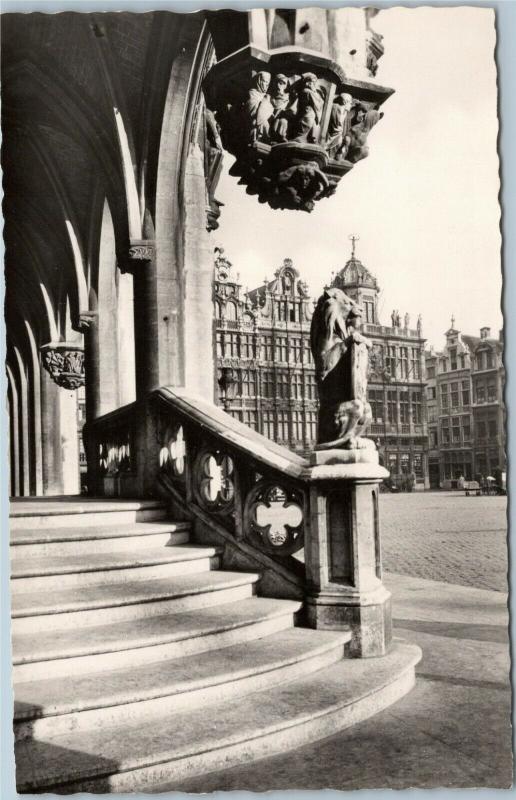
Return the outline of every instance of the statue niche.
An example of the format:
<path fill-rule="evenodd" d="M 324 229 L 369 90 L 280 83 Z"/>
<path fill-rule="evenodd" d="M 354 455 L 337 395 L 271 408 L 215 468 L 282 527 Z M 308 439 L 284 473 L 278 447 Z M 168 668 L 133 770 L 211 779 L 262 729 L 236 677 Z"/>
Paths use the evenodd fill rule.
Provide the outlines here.
<path fill-rule="evenodd" d="M 339 288 L 326 289 L 318 301 L 312 319 L 310 338 L 315 367 L 319 398 L 318 443 L 315 449 L 352 449 L 375 448 L 374 441 L 361 437 L 372 418 L 371 408 L 367 400 L 367 372 L 371 342 L 358 331 L 362 309 Z"/>

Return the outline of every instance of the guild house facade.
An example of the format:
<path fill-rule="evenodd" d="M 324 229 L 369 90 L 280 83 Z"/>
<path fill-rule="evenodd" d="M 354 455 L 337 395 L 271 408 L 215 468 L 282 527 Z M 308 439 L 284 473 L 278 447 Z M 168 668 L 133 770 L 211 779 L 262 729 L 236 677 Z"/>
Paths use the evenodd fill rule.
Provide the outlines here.
<path fill-rule="evenodd" d="M 426 357 L 430 482 L 432 488 L 454 488 L 461 477 L 467 480 L 481 480 L 490 476 L 498 479 L 506 467 L 505 444 L 505 412 L 504 395 L 505 373 L 503 361 L 503 339 L 501 331 L 498 338 L 492 337 L 490 327 L 481 327 L 479 336 L 465 334 L 455 327 L 455 320 L 452 316 L 450 328 L 445 333 L 445 346 L 441 352 L 428 351 Z"/>
<path fill-rule="evenodd" d="M 214 329 L 218 392 L 218 401 L 229 413 L 270 438 L 297 451 L 304 451 L 316 443 L 317 404 L 314 366 L 310 348 L 310 325 L 314 305 L 307 286 L 290 259 L 285 259 L 271 281 L 267 280 L 257 289 L 243 292 L 238 274 L 223 252 L 217 247 L 215 255 L 214 290 Z M 427 436 L 424 385 L 424 342 L 421 320 L 411 329 L 408 313 L 401 319 L 398 312 L 393 312 L 390 326 L 381 325 L 378 314 L 379 287 L 376 279 L 355 255 L 354 239 L 351 256 L 342 270 L 332 275 L 329 285 L 341 288 L 364 308 L 363 331 L 373 342 L 368 396 L 374 419 L 367 435 L 376 441 L 382 460 L 398 488 L 410 489 L 428 486 Z"/>

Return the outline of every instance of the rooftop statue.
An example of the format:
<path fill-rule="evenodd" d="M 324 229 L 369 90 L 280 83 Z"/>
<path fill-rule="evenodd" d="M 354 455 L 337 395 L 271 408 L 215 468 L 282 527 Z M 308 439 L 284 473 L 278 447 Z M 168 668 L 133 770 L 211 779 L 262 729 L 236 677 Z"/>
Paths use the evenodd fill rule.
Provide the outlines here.
<path fill-rule="evenodd" d="M 372 418 L 371 408 L 367 400 L 368 351 L 372 343 L 358 331 L 363 310 L 339 288 L 325 289 L 318 301 L 312 319 L 310 338 L 315 367 L 320 405 L 319 413 L 317 449 L 353 449 L 374 448 L 374 442 L 361 437 Z"/>

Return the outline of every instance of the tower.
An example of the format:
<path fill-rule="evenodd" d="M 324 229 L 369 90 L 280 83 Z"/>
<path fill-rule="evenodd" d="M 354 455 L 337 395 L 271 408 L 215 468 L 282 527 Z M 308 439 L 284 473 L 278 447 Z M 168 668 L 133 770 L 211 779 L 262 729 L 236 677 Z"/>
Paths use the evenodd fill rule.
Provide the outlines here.
<path fill-rule="evenodd" d="M 379 286 L 375 277 L 362 263 L 356 256 L 356 243 L 360 238 L 351 234 L 352 247 L 351 256 L 342 269 L 333 275 L 330 286 L 341 289 L 358 304 L 364 309 L 363 323 L 371 324 L 379 324 L 378 313 L 378 302 Z"/>

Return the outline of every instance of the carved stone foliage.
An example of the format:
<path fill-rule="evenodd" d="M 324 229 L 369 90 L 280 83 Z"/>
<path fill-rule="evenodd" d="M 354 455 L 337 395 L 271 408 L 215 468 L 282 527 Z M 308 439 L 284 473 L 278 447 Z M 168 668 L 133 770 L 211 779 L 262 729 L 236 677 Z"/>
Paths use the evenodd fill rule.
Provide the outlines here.
<path fill-rule="evenodd" d="M 319 299 L 313 315 L 311 329 L 311 348 L 314 359 L 320 405 L 317 449 L 351 449 L 374 448 L 374 443 L 362 436 L 372 418 L 371 407 L 367 400 L 367 383 L 370 342 L 358 330 L 362 314 L 361 308 L 339 288 L 326 289 Z"/>
<path fill-rule="evenodd" d="M 285 486 L 268 479 L 262 479 L 256 483 L 247 496 L 244 511 L 245 536 L 256 546 L 270 554 L 290 555 L 303 547 L 304 543 L 303 535 L 304 529 L 303 495 L 299 490 Z"/>
<path fill-rule="evenodd" d="M 83 344 L 77 344 L 61 342 L 56 344 L 52 343 L 44 345 L 41 349 L 42 364 L 57 385 L 68 390 L 74 390 L 84 386 L 85 380 Z"/>
<path fill-rule="evenodd" d="M 260 202 L 269 204 L 273 208 L 312 211 L 316 202 L 333 194 L 340 179 L 358 161 L 369 154 L 368 137 L 371 130 L 383 115 L 378 108 L 392 91 L 372 84 L 347 78 L 339 66 L 323 56 L 292 50 L 288 53 L 268 52 L 249 46 L 213 66 L 205 80 L 205 92 L 208 106 L 213 113 L 223 146 L 237 158 L 229 173 L 239 177 L 248 193 L 257 195 Z"/>

